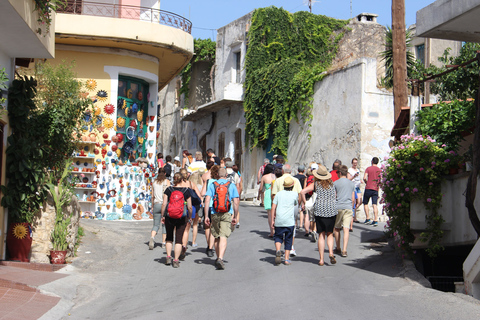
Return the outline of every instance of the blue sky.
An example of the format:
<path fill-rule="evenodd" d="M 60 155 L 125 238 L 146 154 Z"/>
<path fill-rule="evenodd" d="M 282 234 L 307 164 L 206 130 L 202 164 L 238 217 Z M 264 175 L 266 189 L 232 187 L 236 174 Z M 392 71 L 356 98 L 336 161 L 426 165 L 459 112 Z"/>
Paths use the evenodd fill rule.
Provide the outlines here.
<path fill-rule="evenodd" d="M 292 13 L 298 11 L 308 11 L 307 0 L 161 0 L 161 9 L 172 12 L 185 17 L 191 21 L 193 25 L 192 35 L 196 38 L 210 38 L 215 40 L 216 36 L 216 29 L 221 27 L 257 8 L 267 7 L 273 5 L 277 7 L 282 7 Z M 391 25 L 391 0 L 320 0 L 313 4 L 312 12 L 316 14 L 321 14 L 340 19 L 349 19 L 351 15 L 355 16 L 363 12 L 374 13 L 379 15 L 378 22 L 383 25 Z M 434 2 L 434 0 L 405 0 L 406 12 L 405 18 L 407 27 L 415 23 L 416 15 L 416 11 Z M 352 3 L 352 10 L 350 10 L 350 3 Z"/>

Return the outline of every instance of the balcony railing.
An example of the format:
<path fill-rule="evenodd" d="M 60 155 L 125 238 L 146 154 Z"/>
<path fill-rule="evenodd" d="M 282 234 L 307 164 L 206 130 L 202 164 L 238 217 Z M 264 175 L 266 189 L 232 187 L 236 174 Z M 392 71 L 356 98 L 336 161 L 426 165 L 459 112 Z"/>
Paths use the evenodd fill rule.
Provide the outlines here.
<path fill-rule="evenodd" d="M 170 12 L 152 8 L 117 4 L 100 3 L 77 0 L 67 0 L 67 5 L 62 9 L 58 9 L 57 12 L 61 13 L 83 15 L 107 17 L 136 20 L 145 21 L 153 23 L 157 23 L 168 26 L 180 29 L 191 34 L 192 24 L 189 20 L 178 15 Z"/>

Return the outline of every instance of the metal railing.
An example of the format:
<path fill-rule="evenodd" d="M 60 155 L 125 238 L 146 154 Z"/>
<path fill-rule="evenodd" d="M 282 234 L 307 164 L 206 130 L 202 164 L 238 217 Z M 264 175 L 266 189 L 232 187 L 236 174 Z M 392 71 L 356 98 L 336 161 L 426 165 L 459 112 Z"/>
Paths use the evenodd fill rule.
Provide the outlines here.
<path fill-rule="evenodd" d="M 59 8 L 56 13 L 61 13 L 83 15 L 108 17 L 144 21 L 165 25 L 180 29 L 191 34 L 192 24 L 189 20 L 178 15 L 170 12 L 152 8 L 117 4 L 100 3 L 77 0 L 67 0 L 67 4 L 63 9 Z"/>

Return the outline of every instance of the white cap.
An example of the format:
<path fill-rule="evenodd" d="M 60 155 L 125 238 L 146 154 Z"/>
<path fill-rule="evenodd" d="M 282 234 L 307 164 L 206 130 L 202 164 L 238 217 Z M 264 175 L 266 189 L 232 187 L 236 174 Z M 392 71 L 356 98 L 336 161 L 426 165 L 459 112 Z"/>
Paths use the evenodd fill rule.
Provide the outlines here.
<path fill-rule="evenodd" d="M 317 163 L 312 163 L 310 168 L 313 170 L 317 170 L 319 168 Z"/>
<path fill-rule="evenodd" d="M 179 161 L 180 163 L 180 158 L 177 156 L 175 156 L 174 159 L 175 161 Z"/>

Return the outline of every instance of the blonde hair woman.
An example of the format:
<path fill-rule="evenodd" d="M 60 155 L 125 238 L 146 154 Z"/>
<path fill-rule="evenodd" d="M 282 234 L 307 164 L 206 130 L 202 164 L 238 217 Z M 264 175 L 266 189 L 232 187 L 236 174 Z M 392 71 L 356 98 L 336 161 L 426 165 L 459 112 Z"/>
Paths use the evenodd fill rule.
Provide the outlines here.
<path fill-rule="evenodd" d="M 336 261 L 333 251 L 334 239 L 333 233 L 336 217 L 338 213 L 336 206 L 336 194 L 331 175 L 325 166 L 320 165 L 317 170 L 312 171 L 313 175 L 315 179 L 314 183 L 309 185 L 301 191 L 302 205 L 302 210 L 305 206 L 306 199 L 305 195 L 314 190 L 316 197 L 314 208 L 315 222 L 319 236 L 318 243 L 318 248 L 320 256 L 319 266 L 324 266 L 325 233 L 326 234 L 329 253 L 330 263 L 335 265 Z"/>

